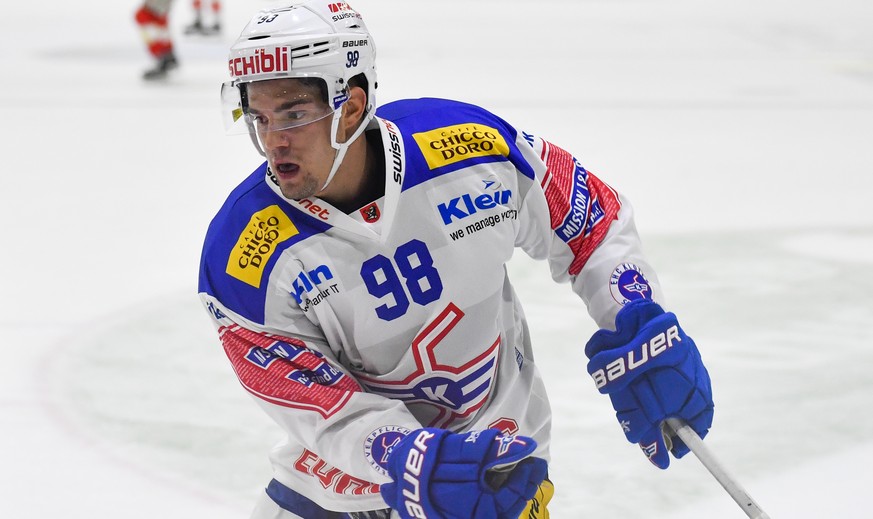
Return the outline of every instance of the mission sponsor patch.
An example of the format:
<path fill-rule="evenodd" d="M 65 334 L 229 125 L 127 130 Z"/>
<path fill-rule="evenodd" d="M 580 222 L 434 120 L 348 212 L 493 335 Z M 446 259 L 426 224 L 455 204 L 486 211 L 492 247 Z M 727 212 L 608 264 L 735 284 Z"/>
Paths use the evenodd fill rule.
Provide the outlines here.
<path fill-rule="evenodd" d="M 275 251 L 278 244 L 296 235 L 299 231 L 277 204 L 273 205 L 253 214 L 249 222 L 241 234 L 229 256 L 226 268 L 226 274 L 259 289 L 265 266 Z"/>
<path fill-rule="evenodd" d="M 506 141 L 497 129 L 480 124 L 469 123 L 444 127 L 425 132 L 415 133 L 413 137 L 421 150 L 430 170 L 432 170 L 472 158 L 499 155 L 508 156 L 510 152 L 509 147 Z"/>

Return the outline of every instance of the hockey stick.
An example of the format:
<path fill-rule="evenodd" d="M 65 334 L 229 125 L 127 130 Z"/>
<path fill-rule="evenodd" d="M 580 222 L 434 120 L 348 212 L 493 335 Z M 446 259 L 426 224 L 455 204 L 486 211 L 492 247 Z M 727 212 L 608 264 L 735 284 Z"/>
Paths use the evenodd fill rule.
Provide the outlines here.
<path fill-rule="evenodd" d="M 743 510 L 750 519 L 770 519 L 769 517 L 732 476 L 728 474 L 724 468 L 714 457 L 702 440 L 690 426 L 678 418 L 667 418 L 665 422 L 667 430 L 672 430 L 684 442 L 700 461 Z"/>

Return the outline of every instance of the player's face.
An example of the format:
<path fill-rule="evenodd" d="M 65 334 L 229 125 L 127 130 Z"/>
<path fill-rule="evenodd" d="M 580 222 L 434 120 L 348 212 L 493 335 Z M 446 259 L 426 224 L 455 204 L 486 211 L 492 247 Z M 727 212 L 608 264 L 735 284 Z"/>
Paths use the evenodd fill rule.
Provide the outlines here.
<path fill-rule="evenodd" d="M 284 196 L 297 200 L 317 195 L 327 178 L 335 156 L 335 151 L 330 142 L 331 109 L 322 99 L 319 89 L 295 79 L 278 79 L 274 80 L 254 82 L 248 85 L 248 112 L 254 124 L 270 167 Z"/>

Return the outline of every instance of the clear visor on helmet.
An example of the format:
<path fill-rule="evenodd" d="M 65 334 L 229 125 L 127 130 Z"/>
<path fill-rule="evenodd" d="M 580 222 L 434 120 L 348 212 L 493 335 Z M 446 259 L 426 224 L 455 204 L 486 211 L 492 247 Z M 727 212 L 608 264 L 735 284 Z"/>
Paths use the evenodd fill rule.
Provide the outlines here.
<path fill-rule="evenodd" d="M 320 78 L 289 79 L 268 80 L 240 85 L 234 82 L 223 83 L 221 91 L 222 111 L 225 127 L 228 134 L 248 134 L 252 128 L 260 135 L 272 131 L 285 130 L 310 124 L 330 116 L 346 100 L 344 95 L 338 96 L 326 103 L 323 98 L 326 91 L 319 87 L 319 81 L 326 86 L 327 82 Z"/>

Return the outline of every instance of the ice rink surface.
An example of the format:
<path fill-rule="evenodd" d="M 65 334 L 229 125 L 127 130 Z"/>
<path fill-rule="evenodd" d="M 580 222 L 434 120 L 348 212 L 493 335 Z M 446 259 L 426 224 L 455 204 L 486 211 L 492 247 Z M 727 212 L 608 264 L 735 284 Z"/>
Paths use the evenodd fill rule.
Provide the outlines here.
<path fill-rule="evenodd" d="M 631 197 L 646 248 L 665 288 L 668 305 L 695 339 L 713 378 L 717 417 L 706 443 L 774 519 L 870 518 L 866 484 L 873 461 L 873 208 L 873 5 L 868 0 L 703 2 L 687 0 L 441 1 L 358 0 L 350 3 L 363 14 L 379 48 L 379 103 L 404 97 L 439 96 L 477 103 L 573 152 L 591 170 Z M 179 1 L 170 14 L 182 67 L 166 84 L 144 84 L 139 76 L 149 62 L 133 21 L 136 1 L 7 2 L 0 9 L 2 144 L 0 315 L 0 518 L 244 518 L 269 476 L 266 453 L 281 434 L 238 385 L 196 296 L 197 263 L 205 227 L 231 188 L 261 161 L 245 137 L 224 137 L 218 97 L 227 47 L 253 12 L 267 3 L 254 0 L 227 1 L 222 39 L 184 39 L 179 29 L 192 17 L 189 4 Z M 582 347 L 594 328 L 580 300 L 548 278 L 548 267 L 518 254 L 509 268 L 526 309 L 555 412 L 552 475 L 557 487 L 553 518 L 740 518 L 743 514 L 697 461 L 689 456 L 663 472 L 651 467 L 621 433 L 607 399 L 598 395 L 585 374 Z"/>

